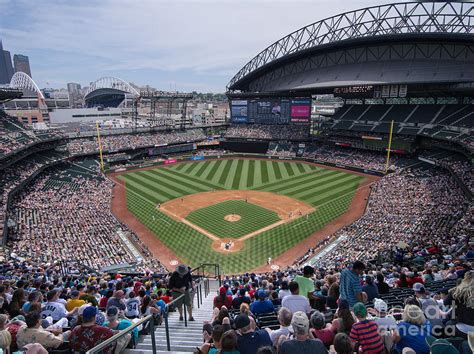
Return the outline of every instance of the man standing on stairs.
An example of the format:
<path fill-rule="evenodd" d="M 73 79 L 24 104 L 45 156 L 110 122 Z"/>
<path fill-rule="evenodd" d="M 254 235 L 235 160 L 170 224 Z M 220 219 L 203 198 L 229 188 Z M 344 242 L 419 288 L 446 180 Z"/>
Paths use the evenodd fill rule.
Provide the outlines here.
<path fill-rule="evenodd" d="M 170 290 L 171 288 L 173 300 L 184 294 L 184 299 L 182 298 L 175 303 L 178 309 L 180 315 L 179 320 L 182 321 L 183 319 L 183 304 L 186 306 L 189 317 L 189 321 L 194 321 L 192 314 L 192 278 L 189 269 L 186 265 L 180 264 L 170 278 L 169 283 Z"/>

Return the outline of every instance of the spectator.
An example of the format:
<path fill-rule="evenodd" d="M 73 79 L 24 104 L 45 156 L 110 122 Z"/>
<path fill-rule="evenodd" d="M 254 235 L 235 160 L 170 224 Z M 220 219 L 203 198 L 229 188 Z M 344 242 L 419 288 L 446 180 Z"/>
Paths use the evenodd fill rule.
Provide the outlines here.
<path fill-rule="evenodd" d="M 55 329 L 54 331 L 50 331 L 44 330 L 41 326 L 42 321 L 41 316 L 39 312 L 30 312 L 25 316 L 26 324 L 18 330 L 16 338 L 17 344 L 20 348 L 28 344 L 38 343 L 42 345 L 45 349 L 55 349 L 61 346 L 64 341 L 61 329 Z"/>
<path fill-rule="evenodd" d="M 8 320 L 8 316 L 5 314 L 0 314 L 0 348 L 5 351 L 10 349 L 10 345 L 12 344 L 12 337 L 10 333 L 6 328 Z"/>
<path fill-rule="evenodd" d="M 237 354 L 241 353 L 237 350 L 237 342 L 238 338 L 236 333 L 232 330 L 227 330 L 222 336 L 220 341 L 221 347 L 220 351 L 219 349 L 219 354 Z"/>
<path fill-rule="evenodd" d="M 119 319 L 119 310 L 114 305 L 107 310 L 106 317 L 107 318 L 103 325 L 105 327 L 107 327 L 115 331 L 120 331 L 129 327 L 133 325 L 131 321 L 127 319 Z M 132 335 L 132 340 L 134 344 L 138 344 L 138 328 L 134 328 L 131 333 Z"/>
<path fill-rule="evenodd" d="M 312 278 L 314 274 L 314 268 L 311 266 L 305 266 L 303 269 L 303 276 L 299 275 L 297 275 L 294 279 L 294 283 L 295 281 L 298 285 L 299 289 L 299 294 L 309 299 L 313 299 L 316 300 L 316 296 L 312 293 L 315 291 L 314 282 Z"/>
<path fill-rule="evenodd" d="M 85 302 L 87 301 L 79 299 L 79 296 L 80 294 L 78 290 L 72 290 L 70 294 L 71 298 L 66 302 L 66 306 L 65 306 L 67 311 L 72 311 L 76 308 L 78 308 L 87 303 Z"/>
<path fill-rule="evenodd" d="M 367 294 L 367 301 L 371 302 L 374 299 L 379 297 L 379 293 L 378 288 L 374 283 L 374 280 L 372 276 L 368 275 L 365 278 L 365 284 L 362 288 L 362 291 Z"/>
<path fill-rule="evenodd" d="M 259 289 L 256 294 L 256 301 L 251 304 L 250 307 L 251 312 L 255 315 L 257 315 L 274 312 L 275 310 L 273 303 L 270 300 L 266 299 L 267 295 L 264 289 Z"/>
<path fill-rule="evenodd" d="M 280 326 L 278 330 L 271 330 L 269 327 L 265 328 L 269 334 L 271 339 L 274 346 L 277 346 L 280 336 L 284 336 L 291 335 L 293 332 L 291 325 L 292 315 L 291 311 L 285 307 L 281 307 L 278 311 L 278 316 L 277 314 L 278 321 Z"/>
<path fill-rule="evenodd" d="M 129 297 L 125 302 L 125 316 L 130 319 L 132 319 L 140 317 L 140 301 L 136 296 L 134 291 L 129 292 Z"/>
<path fill-rule="evenodd" d="M 385 279 L 382 273 L 381 272 L 377 272 L 376 279 L 377 279 L 377 283 L 376 283 L 378 290 L 379 294 L 383 294 L 381 295 L 388 294 L 390 290 L 390 289 L 389 285 L 385 282 Z"/>
<path fill-rule="evenodd" d="M 413 288 L 416 297 L 421 305 L 424 314 L 430 323 L 432 328 L 438 326 L 442 328 L 443 326 L 443 315 L 440 310 L 438 302 L 429 296 L 428 295 L 423 284 L 419 283 L 413 284 Z"/>
<path fill-rule="evenodd" d="M 12 299 L 11 300 L 9 304 L 9 314 L 11 318 L 15 317 L 21 314 L 21 311 L 22 307 L 26 301 L 26 299 L 24 289 L 20 288 L 17 288 L 13 293 Z"/>
<path fill-rule="evenodd" d="M 394 336 L 394 341 L 397 345 L 397 351 L 402 352 L 404 348 L 411 348 L 418 354 L 430 354 L 430 349 L 426 342 L 426 338 L 431 335 L 431 328 L 429 323 L 426 319 L 420 307 L 413 305 L 406 305 L 402 315 L 402 320 L 398 325 L 398 329 Z"/>
<path fill-rule="evenodd" d="M 347 334 L 343 333 L 339 333 L 335 335 L 333 349 L 331 349 L 331 352 L 335 352 L 334 351 L 338 354 L 353 354 L 354 350 L 352 342 Z"/>
<path fill-rule="evenodd" d="M 249 316 L 241 314 L 235 317 L 234 324 L 238 335 L 237 344 L 237 348 L 241 354 L 255 354 L 260 347 L 267 346 L 271 346 L 272 342 L 269 335 L 267 331 L 258 329 L 259 330 L 254 329 Z"/>
<path fill-rule="evenodd" d="M 360 278 L 365 269 L 365 265 L 359 261 L 355 261 L 351 269 L 345 269 L 341 272 L 340 281 L 340 299 L 344 299 L 348 301 L 350 307 L 354 306 L 356 302 L 364 302 L 364 298 L 362 292 L 362 288 Z"/>
<path fill-rule="evenodd" d="M 373 321 L 367 319 L 367 310 L 364 304 L 359 302 L 354 305 L 354 313 L 358 320 L 352 327 L 350 334 L 351 340 L 359 346 L 359 351 L 365 353 L 384 354 L 385 352 L 383 341 L 379 333 L 377 324 Z"/>
<path fill-rule="evenodd" d="M 70 348 L 75 351 L 86 352 L 114 335 L 114 331 L 106 327 L 103 327 L 96 324 L 97 309 L 93 306 L 89 306 L 84 309 L 82 316 L 82 324 L 74 328 L 71 333 L 69 340 Z M 115 345 L 112 345 L 104 350 L 105 354 L 111 353 Z"/>
<path fill-rule="evenodd" d="M 289 340 L 285 341 L 281 344 L 280 354 L 309 353 L 320 354 L 328 353 L 323 343 L 318 339 L 312 339 L 310 335 L 309 326 L 309 320 L 307 316 L 304 312 L 299 311 L 295 313 L 294 312 L 291 323 L 293 328 L 294 334 L 294 339 Z"/>
<path fill-rule="evenodd" d="M 184 294 L 184 299 L 182 298 L 175 303 L 180 315 L 179 319 L 182 321 L 183 319 L 183 304 L 187 307 L 187 311 L 189 316 L 189 321 L 194 321 L 192 314 L 191 292 L 192 288 L 192 280 L 191 275 L 187 266 L 182 264 L 177 267 L 175 272 L 172 275 L 169 281 L 169 286 L 172 291 L 172 295 L 173 299 L 177 299 L 180 296 Z"/>
<path fill-rule="evenodd" d="M 65 301 L 59 298 L 60 294 L 58 290 L 49 290 L 46 296 L 47 302 L 43 305 L 42 309 L 41 316 L 44 319 L 51 316 L 52 321 L 55 322 L 67 317 L 73 315 L 77 313 L 78 308 L 74 308 L 73 310 L 68 312 L 65 307 Z"/>
<path fill-rule="evenodd" d="M 320 339 L 328 349 L 334 340 L 334 333 L 330 327 L 326 327 L 325 317 L 321 312 L 316 311 L 311 315 L 310 322 L 312 328 L 311 332 L 314 338 Z"/>
<path fill-rule="evenodd" d="M 338 308 L 336 314 L 336 318 L 332 321 L 331 328 L 333 332 L 337 333 L 341 333 L 350 334 L 352 327 L 355 322 L 355 320 L 349 308 L 349 304 L 347 300 L 341 299 L 340 298 Z"/>
<path fill-rule="evenodd" d="M 246 295 L 246 290 L 245 288 L 241 288 L 237 290 L 237 295 L 232 301 L 232 308 L 235 309 L 239 309 L 242 303 L 246 303 L 246 304 L 250 305 L 251 301 L 250 297 Z"/>
<path fill-rule="evenodd" d="M 379 333 L 383 336 L 389 332 L 397 329 L 397 323 L 394 317 L 388 314 L 388 305 L 384 300 L 376 298 L 374 301 L 374 309 L 369 309 L 372 315 L 372 319 L 376 322 L 379 329 Z"/>
<path fill-rule="evenodd" d="M 117 290 L 112 297 L 108 299 L 107 303 L 106 310 L 112 306 L 116 307 L 121 311 L 125 311 L 126 307 L 124 299 L 125 295 L 123 290 Z"/>
<path fill-rule="evenodd" d="M 288 295 L 291 295 L 291 293 L 289 289 L 289 284 L 287 280 L 283 280 L 281 283 L 281 285 L 278 294 L 278 296 L 282 301 L 284 297 Z"/>
<path fill-rule="evenodd" d="M 444 301 L 444 305 L 452 305 L 455 309 L 456 318 L 455 319 L 456 335 L 466 339 L 469 332 L 474 332 L 474 271 L 471 271 L 465 274 L 464 278 L 459 285 L 449 291 L 449 294 Z"/>
<path fill-rule="evenodd" d="M 305 313 L 309 316 L 311 311 L 311 307 L 308 298 L 304 296 L 299 294 L 299 283 L 292 281 L 289 285 L 289 289 L 292 295 L 285 296 L 282 301 L 282 306 L 287 308 L 293 313 L 300 311 Z"/>
<path fill-rule="evenodd" d="M 222 306 L 226 306 L 228 308 L 232 308 L 233 306 L 233 300 L 231 295 L 227 295 L 227 291 L 225 287 L 223 285 L 219 290 L 219 295 L 215 295 L 213 302 L 215 308 L 216 306 L 219 310 Z"/>

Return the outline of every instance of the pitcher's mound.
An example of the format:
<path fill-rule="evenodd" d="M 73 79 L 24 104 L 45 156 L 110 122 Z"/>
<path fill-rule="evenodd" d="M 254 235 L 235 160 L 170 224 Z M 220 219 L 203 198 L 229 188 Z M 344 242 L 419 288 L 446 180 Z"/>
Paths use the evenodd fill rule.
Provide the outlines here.
<path fill-rule="evenodd" d="M 225 220 L 229 222 L 235 222 L 240 220 L 241 218 L 241 216 L 237 214 L 229 214 L 224 217 Z"/>

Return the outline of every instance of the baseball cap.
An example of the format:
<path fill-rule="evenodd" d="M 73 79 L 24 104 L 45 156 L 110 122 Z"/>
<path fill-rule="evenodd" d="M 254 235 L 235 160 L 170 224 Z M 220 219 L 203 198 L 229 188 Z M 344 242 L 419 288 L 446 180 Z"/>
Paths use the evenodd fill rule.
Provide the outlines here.
<path fill-rule="evenodd" d="M 421 283 L 417 283 L 413 284 L 413 290 L 416 292 L 421 292 L 421 293 L 425 292 L 425 288 L 423 284 Z"/>
<path fill-rule="evenodd" d="M 80 295 L 78 294 L 80 294 L 78 290 L 72 290 L 71 293 L 71 297 L 76 297 Z"/>
<path fill-rule="evenodd" d="M 293 315 L 291 323 L 293 327 L 296 327 L 308 330 L 309 328 L 309 321 L 307 316 L 304 312 L 300 311 L 298 311 L 293 314 Z"/>
<path fill-rule="evenodd" d="M 430 348 L 430 350 L 431 354 L 459 354 L 459 351 L 448 341 L 444 339 L 434 339 L 436 338 L 430 336 L 426 338 L 426 341 Z"/>
<path fill-rule="evenodd" d="M 267 295 L 265 291 L 266 290 L 260 289 L 257 292 L 257 298 L 263 299 L 266 298 Z"/>
<path fill-rule="evenodd" d="M 188 267 L 186 265 L 182 264 L 180 264 L 176 269 L 177 273 L 181 276 L 184 276 L 188 271 Z"/>
<path fill-rule="evenodd" d="M 107 314 L 108 317 L 113 317 L 118 315 L 118 311 L 119 312 L 117 307 L 115 306 L 110 306 L 107 310 L 106 314 Z"/>
<path fill-rule="evenodd" d="M 219 291 L 220 295 L 223 295 L 227 293 L 225 292 L 227 292 L 225 287 L 220 287 Z"/>
<path fill-rule="evenodd" d="M 238 329 L 244 328 L 250 324 L 250 320 L 248 316 L 245 314 L 239 314 L 239 315 L 235 317 L 234 322 L 235 328 Z"/>
<path fill-rule="evenodd" d="M 374 301 L 374 308 L 379 312 L 387 312 L 388 307 L 387 303 L 383 300 L 378 298 L 375 298 Z"/>
<path fill-rule="evenodd" d="M 82 314 L 83 318 L 83 320 L 87 322 L 88 321 L 92 319 L 93 317 L 97 315 L 97 311 L 96 307 L 92 306 L 89 306 L 84 309 Z"/>
<path fill-rule="evenodd" d="M 366 307 L 363 303 L 359 302 L 354 305 L 353 310 L 354 314 L 358 317 L 366 317 L 367 315 L 367 311 Z"/>

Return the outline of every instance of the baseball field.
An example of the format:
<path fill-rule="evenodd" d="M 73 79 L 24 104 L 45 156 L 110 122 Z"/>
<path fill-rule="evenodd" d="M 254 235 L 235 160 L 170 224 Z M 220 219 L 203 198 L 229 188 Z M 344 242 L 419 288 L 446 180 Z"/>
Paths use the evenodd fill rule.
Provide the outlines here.
<path fill-rule="evenodd" d="M 124 173 L 113 177 L 125 189 L 127 210 L 180 260 L 194 266 L 204 263 L 218 263 L 225 273 L 242 272 L 254 269 L 266 264 L 268 257 L 275 259 L 345 213 L 350 205 L 356 191 L 365 178 L 359 175 L 338 170 L 328 169 L 302 162 L 236 158 L 230 159 L 185 162 L 151 169 Z"/>

